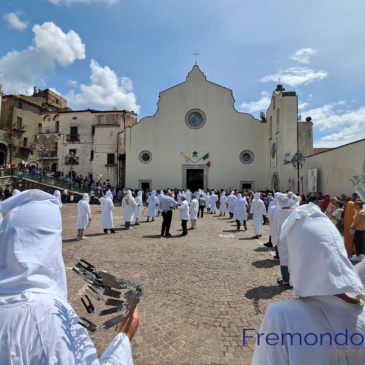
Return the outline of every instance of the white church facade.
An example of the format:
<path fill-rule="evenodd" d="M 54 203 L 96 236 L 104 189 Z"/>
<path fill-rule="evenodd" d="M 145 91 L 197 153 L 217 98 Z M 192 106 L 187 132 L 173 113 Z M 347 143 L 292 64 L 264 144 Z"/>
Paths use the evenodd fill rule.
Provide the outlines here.
<path fill-rule="evenodd" d="M 152 189 L 156 190 L 169 188 L 188 189 L 241 189 L 248 188 L 255 190 L 292 190 L 297 192 L 298 180 L 297 171 L 289 162 L 298 150 L 308 158 L 305 167 L 299 171 L 300 194 L 308 193 L 308 169 L 318 168 L 318 188 L 329 194 L 351 193 L 353 187 L 348 182 L 352 175 L 357 175 L 363 172 L 363 160 L 345 165 L 346 173 L 351 176 L 341 175 L 337 152 L 328 151 L 317 156 L 313 148 L 313 125 L 311 121 L 306 122 L 298 121 L 298 99 L 294 91 L 286 91 L 280 84 L 273 93 L 270 107 L 259 121 L 249 114 L 238 112 L 234 107 L 235 101 L 231 90 L 208 81 L 202 71 L 195 65 L 184 82 L 160 93 L 157 113 L 153 116 L 144 118 L 126 130 L 126 167 L 125 186 L 134 189 Z M 337 192 L 335 182 L 321 181 L 320 176 L 325 174 L 329 165 L 339 171 L 342 191 Z M 207 167 L 202 157 L 209 153 L 211 166 Z M 358 141 L 363 148 L 365 141 Z M 187 164 L 184 155 L 189 159 Z"/>

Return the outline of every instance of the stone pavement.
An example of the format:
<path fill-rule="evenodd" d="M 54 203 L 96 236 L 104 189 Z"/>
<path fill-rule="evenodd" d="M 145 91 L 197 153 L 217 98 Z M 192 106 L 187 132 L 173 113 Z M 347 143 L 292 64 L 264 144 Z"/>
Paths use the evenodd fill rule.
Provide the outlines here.
<path fill-rule="evenodd" d="M 117 235 L 104 235 L 100 227 L 101 206 L 91 206 L 93 219 L 90 228 L 86 230 L 87 241 L 76 241 L 77 204 L 67 204 L 62 208 L 63 222 L 63 251 L 68 283 L 68 300 L 78 314 L 100 324 L 110 318 L 87 314 L 80 301 L 86 283 L 71 271 L 74 257 L 83 258 L 97 267 L 116 276 L 130 279 L 143 284 L 145 296 L 139 305 L 141 324 L 132 342 L 134 365 L 158 364 L 251 364 L 255 339 L 249 339 L 243 347 L 242 328 L 253 328 L 258 332 L 267 307 L 270 303 L 292 298 L 292 292 L 277 285 L 276 280 L 280 275 L 279 263 L 272 258 L 272 250 L 261 245 L 268 240 L 269 227 L 264 225 L 264 235 L 258 240 L 253 239 L 252 221 L 248 221 L 248 231 L 236 232 L 236 225 L 232 220 L 216 215 L 206 215 L 197 221 L 197 228 L 185 237 L 180 237 L 181 230 L 178 211 L 174 211 L 171 231 L 172 237 L 160 237 L 162 217 L 156 217 L 156 222 L 145 223 L 146 217 L 142 217 L 140 226 L 132 226 L 134 230 L 124 231 L 123 210 L 117 205 L 113 212 Z M 91 337 L 100 355 L 107 347 L 116 334 L 114 329 L 94 333 Z M 103 308 L 100 302 L 93 301 L 96 308 Z M 246 334 L 255 336 L 255 332 L 251 331 Z"/>

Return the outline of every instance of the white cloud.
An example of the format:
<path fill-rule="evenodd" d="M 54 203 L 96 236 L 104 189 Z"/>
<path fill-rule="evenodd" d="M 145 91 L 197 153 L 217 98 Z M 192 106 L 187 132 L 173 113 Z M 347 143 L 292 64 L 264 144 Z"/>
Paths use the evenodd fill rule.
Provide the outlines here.
<path fill-rule="evenodd" d="M 107 109 L 111 109 L 115 107 L 118 109 L 124 109 L 138 113 L 140 110 L 140 106 L 136 104 L 136 95 L 132 92 L 133 88 L 133 85 L 131 80 L 125 77 L 118 77 L 116 73 L 107 66 L 101 67 L 95 60 L 91 60 L 90 67 L 91 68 L 90 85 L 79 84 L 80 93 L 77 93 L 73 90 L 68 93 L 65 97 L 71 105 L 82 105 L 90 108 L 90 103 Z"/>
<path fill-rule="evenodd" d="M 69 86 L 76 88 L 78 88 L 79 84 L 77 81 L 73 80 L 69 80 L 68 83 Z"/>
<path fill-rule="evenodd" d="M 238 108 L 240 111 L 245 112 L 252 113 L 262 111 L 266 111 L 270 105 L 271 101 L 271 97 L 269 93 L 265 91 L 261 93 L 261 98 L 256 102 L 243 102 Z"/>
<path fill-rule="evenodd" d="M 308 103 L 304 103 L 306 102 L 298 104 L 298 109 L 303 109 L 310 104 Z"/>
<path fill-rule="evenodd" d="M 365 137 L 364 120 L 365 122 L 365 106 L 358 108 L 360 109 L 347 111 L 341 114 L 341 112 L 335 110 L 336 106 L 345 103 L 341 101 L 337 103 L 327 104 L 322 107 L 313 109 L 306 112 L 302 112 L 303 120 L 308 116 L 312 117 L 314 128 L 317 128 L 321 131 L 326 131 L 327 135 L 322 137 L 315 143 L 315 147 L 335 147 L 361 139 Z"/>
<path fill-rule="evenodd" d="M 36 82 L 43 85 L 43 76 L 45 71 L 55 69 L 56 60 L 61 66 L 66 67 L 70 65 L 77 59 L 85 59 L 85 47 L 77 33 L 71 30 L 66 34 L 52 22 L 47 22 L 42 25 L 35 25 L 33 28 L 35 46 L 30 46 L 20 52 L 15 50 L 8 53 L 0 59 L 0 68 L 2 72 L 0 75 L 0 81 L 4 86 L 4 93 L 31 93 Z"/>
<path fill-rule="evenodd" d="M 8 21 L 8 22 L 11 27 L 21 31 L 25 29 L 27 27 L 27 23 L 20 20 L 19 17 L 21 14 L 21 12 L 13 13 L 10 12 L 10 13 L 4 15 L 3 18 Z"/>
<path fill-rule="evenodd" d="M 306 85 L 312 82 L 317 80 L 321 80 L 327 77 L 328 73 L 325 71 L 319 70 L 315 70 L 305 67 L 293 67 L 283 71 L 279 72 L 279 73 L 266 76 L 257 81 L 263 82 L 267 82 L 272 81 L 279 82 L 280 78 L 280 83 L 287 84 L 293 87 L 296 87 L 302 84 Z"/>
<path fill-rule="evenodd" d="M 119 2 L 119 0 L 48 0 L 52 3 L 56 5 L 66 5 L 68 6 L 74 3 L 84 3 L 88 4 L 98 2 L 103 2 L 109 4 L 107 5 L 112 5 Z"/>
<path fill-rule="evenodd" d="M 309 58 L 317 53 L 317 51 L 310 48 L 304 48 L 297 51 L 292 55 L 289 58 L 299 62 L 301 63 L 308 64 L 309 62 Z"/>

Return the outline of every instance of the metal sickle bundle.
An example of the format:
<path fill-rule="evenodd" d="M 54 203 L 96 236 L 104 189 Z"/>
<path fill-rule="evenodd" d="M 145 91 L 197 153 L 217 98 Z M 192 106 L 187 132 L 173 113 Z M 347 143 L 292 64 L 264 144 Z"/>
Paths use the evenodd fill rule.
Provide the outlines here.
<path fill-rule="evenodd" d="M 71 269 L 89 284 L 85 290 L 88 294 L 98 301 L 102 301 L 106 305 L 114 307 L 112 308 L 103 310 L 95 309 L 87 294 L 86 296 L 87 304 L 83 298 L 81 300 L 88 313 L 95 313 L 101 316 L 120 312 L 124 310 L 126 311 L 124 313 L 116 317 L 105 322 L 100 326 L 96 325 L 83 317 L 81 317 L 82 322 L 77 322 L 91 332 L 94 332 L 99 329 L 107 329 L 123 321 L 128 314 L 134 309 L 143 297 L 143 289 L 140 284 L 111 275 L 102 271 L 98 270 L 92 265 L 86 261 L 81 259 L 75 258 L 76 262 L 75 264 L 76 268 Z M 97 289 L 101 291 L 103 295 L 112 297 L 117 299 L 105 299 L 94 289 Z M 124 294 L 114 289 L 131 289 Z M 121 301 L 120 298 L 126 299 Z"/>

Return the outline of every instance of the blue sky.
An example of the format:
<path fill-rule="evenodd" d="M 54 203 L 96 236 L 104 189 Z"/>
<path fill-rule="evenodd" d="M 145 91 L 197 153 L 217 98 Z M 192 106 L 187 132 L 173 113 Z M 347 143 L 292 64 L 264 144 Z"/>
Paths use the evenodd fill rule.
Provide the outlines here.
<path fill-rule="evenodd" d="M 365 77 L 365 25 L 363 18 L 365 2 L 361 0 L 329 1 L 308 0 L 304 2 L 261 0 L 80 0 L 15 0 L 2 3 L 0 21 L 1 42 L 0 47 L 0 83 L 4 84 L 4 93 L 31 93 L 34 86 L 54 89 L 67 99 L 70 107 L 76 110 L 90 108 L 105 110 L 114 108 L 138 111 L 140 119 L 156 112 L 159 92 L 184 81 L 194 64 L 193 52 L 197 49 L 200 54 L 199 66 L 209 80 L 233 90 L 236 110 L 249 112 L 258 118 L 260 111 L 266 111 L 272 92 L 276 87 L 280 76 L 285 89 L 298 91 L 301 118 L 313 117 L 315 147 L 333 147 L 365 137 L 365 94 L 363 85 Z"/>

